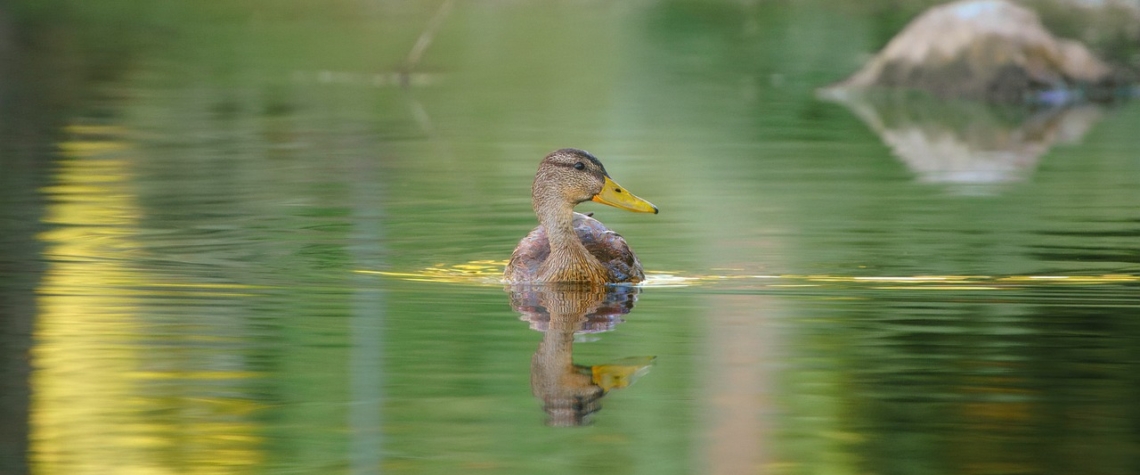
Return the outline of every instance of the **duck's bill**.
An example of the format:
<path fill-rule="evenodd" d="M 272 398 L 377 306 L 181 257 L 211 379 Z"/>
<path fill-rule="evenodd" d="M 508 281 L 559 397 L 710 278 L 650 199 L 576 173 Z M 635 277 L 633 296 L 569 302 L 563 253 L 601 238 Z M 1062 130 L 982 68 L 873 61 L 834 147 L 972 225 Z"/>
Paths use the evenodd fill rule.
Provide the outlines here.
<path fill-rule="evenodd" d="M 651 213 L 658 214 L 658 209 L 653 204 L 634 195 L 619 185 L 607 176 L 602 191 L 592 197 L 592 201 L 635 212 Z"/>

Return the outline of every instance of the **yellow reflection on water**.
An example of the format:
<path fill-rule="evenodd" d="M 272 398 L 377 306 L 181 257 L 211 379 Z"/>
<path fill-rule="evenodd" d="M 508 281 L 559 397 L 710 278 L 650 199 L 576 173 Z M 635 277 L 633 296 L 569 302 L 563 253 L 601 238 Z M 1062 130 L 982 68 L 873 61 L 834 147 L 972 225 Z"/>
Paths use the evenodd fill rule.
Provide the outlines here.
<path fill-rule="evenodd" d="M 886 276 L 796 275 L 719 274 L 689 275 L 675 271 L 646 271 L 646 280 L 639 285 L 646 287 L 682 287 L 730 283 L 752 287 L 775 288 L 831 287 L 846 285 L 855 285 L 878 289 L 971 290 L 997 290 L 1049 284 L 1076 285 L 1115 284 L 1140 281 L 1140 275 L 1127 274 L 1079 275 L 1022 275 L 1006 276 L 952 275 Z M 382 276 L 401 280 L 479 285 L 503 285 L 502 276 L 507 260 L 476 260 L 460 264 L 439 264 L 419 270 L 407 272 L 363 270 L 356 270 L 357 273 Z"/>
<path fill-rule="evenodd" d="M 361 270 L 355 270 L 356 273 L 376 275 L 411 281 L 442 282 L 449 283 L 463 283 L 479 285 L 498 285 L 502 283 L 502 274 L 508 261 L 486 260 L 476 260 L 465 263 L 453 265 L 441 264 L 416 271 L 408 272 Z"/>
<path fill-rule="evenodd" d="M 65 129 L 73 138 L 58 145 L 64 156 L 51 186 L 42 191 L 51 198 L 44 220 L 54 228 L 40 235 L 49 265 L 39 288 L 33 359 L 30 458 L 35 474 L 103 473 L 116 474 L 204 473 L 245 473 L 261 462 L 261 435 L 247 414 L 256 408 L 250 399 L 239 399 L 200 390 L 201 386 L 254 378 L 249 371 L 210 368 L 188 363 L 192 369 L 155 365 L 154 360 L 177 361 L 161 335 L 148 334 L 145 298 L 177 291 L 185 284 L 156 282 L 159 278 L 132 264 L 141 244 L 135 240 L 143 211 L 132 188 L 131 149 L 118 127 L 82 125 Z"/>

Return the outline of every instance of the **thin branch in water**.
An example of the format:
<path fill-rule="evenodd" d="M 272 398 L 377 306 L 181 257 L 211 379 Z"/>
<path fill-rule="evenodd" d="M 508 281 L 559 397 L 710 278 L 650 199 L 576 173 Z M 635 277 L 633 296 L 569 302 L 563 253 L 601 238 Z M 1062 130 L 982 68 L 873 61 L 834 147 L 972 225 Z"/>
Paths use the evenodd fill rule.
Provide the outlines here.
<path fill-rule="evenodd" d="M 444 0 L 435 14 L 430 20 L 412 48 L 406 59 L 404 71 L 406 75 L 411 73 L 421 60 L 424 53 L 430 45 L 447 15 L 448 15 L 454 4 L 454 0 Z"/>

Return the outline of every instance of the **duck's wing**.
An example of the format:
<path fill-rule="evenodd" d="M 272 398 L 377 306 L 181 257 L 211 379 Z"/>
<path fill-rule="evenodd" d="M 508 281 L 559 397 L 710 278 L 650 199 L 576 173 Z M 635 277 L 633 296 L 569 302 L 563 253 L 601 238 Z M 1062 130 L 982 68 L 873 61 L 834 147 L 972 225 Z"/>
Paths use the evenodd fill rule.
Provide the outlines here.
<path fill-rule="evenodd" d="M 608 229 L 599 221 L 586 214 L 574 213 L 573 226 L 579 239 L 587 249 L 608 271 L 607 283 L 635 283 L 644 280 L 644 274 L 640 263 L 622 236 Z M 509 282 L 528 282 L 537 278 L 540 268 L 550 254 L 550 247 L 547 234 L 542 226 L 538 226 L 519 242 L 507 266 L 504 277 Z"/>
<path fill-rule="evenodd" d="M 644 273 L 640 263 L 622 236 L 605 227 L 601 222 L 586 215 L 575 213 L 573 224 L 579 238 L 589 252 L 603 264 L 610 274 L 609 282 L 621 283 L 628 282 L 636 283 L 644 280 Z"/>
<path fill-rule="evenodd" d="M 549 240 L 543 227 L 539 225 L 520 241 L 513 253 L 505 271 L 505 279 L 509 282 L 528 282 L 536 279 L 540 267 L 550 254 Z"/>

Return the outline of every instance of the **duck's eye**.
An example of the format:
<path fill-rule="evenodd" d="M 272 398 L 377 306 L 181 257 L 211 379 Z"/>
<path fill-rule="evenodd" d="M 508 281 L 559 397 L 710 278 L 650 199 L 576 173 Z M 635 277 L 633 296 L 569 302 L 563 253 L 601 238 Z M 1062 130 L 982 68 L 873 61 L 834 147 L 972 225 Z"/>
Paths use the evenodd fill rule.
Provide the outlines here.
<path fill-rule="evenodd" d="M 574 168 L 577 170 L 583 170 L 585 167 L 584 163 L 580 162 L 578 162 L 574 164 Z"/>

